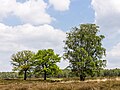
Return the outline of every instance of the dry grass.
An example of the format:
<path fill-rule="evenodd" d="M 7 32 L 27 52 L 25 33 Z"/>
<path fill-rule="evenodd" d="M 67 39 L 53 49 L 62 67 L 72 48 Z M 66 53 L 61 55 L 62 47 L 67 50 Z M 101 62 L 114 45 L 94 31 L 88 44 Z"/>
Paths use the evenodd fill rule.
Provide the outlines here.
<path fill-rule="evenodd" d="M 51 81 L 47 82 L 49 81 L 45 82 L 40 80 L 29 80 L 25 81 L 21 80 L 0 80 L 0 90 L 120 90 L 120 81 L 113 80 L 109 81 L 110 80 L 106 81 L 95 81 L 79 82 L 78 81 L 72 82 L 49 82 Z"/>

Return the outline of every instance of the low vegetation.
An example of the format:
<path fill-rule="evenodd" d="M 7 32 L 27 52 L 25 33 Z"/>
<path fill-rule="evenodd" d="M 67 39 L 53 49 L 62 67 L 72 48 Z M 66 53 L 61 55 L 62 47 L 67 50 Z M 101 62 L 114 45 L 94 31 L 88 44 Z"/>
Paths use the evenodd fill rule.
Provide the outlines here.
<path fill-rule="evenodd" d="M 44 81 L 38 79 L 36 80 L 29 80 L 23 81 L 25 80 L 15 79 L 17 80 L 13 79 L 15 80 L 0 80 L 0 90 L 119 90 L 120 88 L 120 81 L 113 80 L 109 81 L 111 80 L 103 81 L 83 81 L 85 82 L 81 81 L 83 82 L 77 81 L 78 80 L 71 82 L 73 81 L 61 81 L 59 82 L 55 81 L 53 82 L 52 80 Z"/>

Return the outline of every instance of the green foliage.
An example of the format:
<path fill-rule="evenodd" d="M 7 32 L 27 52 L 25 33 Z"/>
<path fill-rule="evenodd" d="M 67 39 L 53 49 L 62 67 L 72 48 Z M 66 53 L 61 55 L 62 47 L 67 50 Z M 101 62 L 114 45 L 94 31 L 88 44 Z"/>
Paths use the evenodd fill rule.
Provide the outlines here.
<path fill-rule="evenodd" d="M 106 60 L 102 60 L 102 57 L 105 56 L 105 50 L 106 52 L 105 48 L 102 47 L 102 43 L 101 42 L 104 37 L 103 35 L 97 35 L 98 30 L 98 26 L 97 26 L 94 24 L 82 24 L 81 23 L 80 28 L 78 28 L 76 27 L 72 29 L 73 30 L 68 33 L 67 34 L 66 40 L 65 42 L 64 40 L 65 44 L 64 50 L 65 48 L 64 58 L 69 60 L 70 64 L 70 68 L 71 68 L 73 72 L 76 72 L 76 74 L 80 75 L 80 79 L 83 80 L 84 80 L 85 77 L 91 75 L 89 76 L 94 76 L 97 71 L 99 75 L 99 73 L 100 69 L 106 66 Z"/>
<path fill-rule="evenodd" d="M 67 69 L 63 69 L 62 72 L 62 77 L 68 78 L 69 77 L 70 77 L 71 70 L 66 68 Z"/>
<path fill-rule="evenodd" d="M 45 50 L 40 50 L 35 54 L 34 59 L 34 67 L 35 69 L 34 70 L 35 74 L 42 74 L 40 73 L 44 74 L 44 81 L 46 79 L 46 75 L 52 74 L 51 75 L 57 74 L 60 70 L 58 66 L 57 67 L 56 63 L 61 61 L 59 60 L 61 59 L 57 53 L 56 55 L 52 49 L 47 49 L 49 50 L 43 49 Z"/>
<path fill-rule="evenodd" d="M 27 70 L 28 72 L 31 68 L 32 60 L 34 53 L 32 51 L 26 50 L 22 50 L 24 51 L 17 52 L 17 53 L 12 55 L 11 60 L 12 60 L 11 63 L 13 66 L 13 70 L 15 71 L 19 71 L 19 74 L 24 74 L 24 79 L 25 81 L 27 77 L 26 76 Z"/>

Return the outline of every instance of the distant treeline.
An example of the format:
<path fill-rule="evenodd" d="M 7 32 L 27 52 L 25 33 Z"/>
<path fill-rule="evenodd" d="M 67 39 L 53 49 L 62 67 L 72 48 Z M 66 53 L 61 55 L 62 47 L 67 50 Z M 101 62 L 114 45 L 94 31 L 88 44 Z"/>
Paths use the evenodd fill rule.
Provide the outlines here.
<path fill-rule="evenodd" d="M 116 68 L 117 69 L 105 69 L 101 70 L 99 75 L 97 74 L 94 76 L 99 77 L 110 77 L 108 76 L 112 77 L 116 76 L 114 77 L 119 76 L 120 76 L 120 69 Z M 60 74 L 62 78 L 63 77 L 79 77 L 79 76 L 74 74 L 71 70 L 67 69 L 63 69 L 65 70 L 62 70 L 62 74 Z"/>
<path fill-rule="evenodd" d="M 19 76 L 17 72 L 0 72 L 0 79 L 11 79 L 18 78 L 18 76 Z"/>
<path fill-rule="evenodd" d="M 113 77 L 116 76 L 120 76 L 120 69 L 116 68 L 117 69 L 107 69 L 101 70 L 101 71 L 100 75 L 105 77 L 109 76 Z"/>
<path fill-rule="evenodd" d="M 96 74 L 96 77 L 99 77 L 99 76 L 102 77 L 110 77 L 108 76 L 113 77 L 120 76 L 120 69 L 116 68 L 117 69 L 104 69 L 100 71 L 100 75 L 98 76 Z M 64 78 L 75 77 L 79 77 L 73 73 L 70 69 L 62 69 L 62 72 L 57 74 L 58 75 L 50 75 L 47 77 L 52 78 L 50 77 L 57 78 Z M 20 76 L 18 72 L 0 72 L 0 79 L 11 79 L 22 78 L 23 77 L 21 74 Z M 40 73 L 39 75 L 37 74 L 35 75 L 31 75 L 27 78 L 41 78 L 42 76 Z"/>

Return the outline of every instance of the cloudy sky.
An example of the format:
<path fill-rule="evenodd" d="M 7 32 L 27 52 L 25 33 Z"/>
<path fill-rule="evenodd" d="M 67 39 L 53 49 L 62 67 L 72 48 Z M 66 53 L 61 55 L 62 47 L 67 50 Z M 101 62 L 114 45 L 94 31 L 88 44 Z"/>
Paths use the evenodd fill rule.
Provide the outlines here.
<path fill-rule="evenodd" d="M 118 0 L 66 0 L 0 0 L 0 71 L 10 71 L 12 70 L 12 66 L 10 63 L 10 59 L 12 54 L 16 53 L 18 51 L 25 50 L 29 50 L 36 51 L 39 49 L 51 48 L 55 50 L 55 52 L 62 55 L 63 51 L 63 45 L 64 47 L 63 39 L 64 41 L 66 34 L 64 34 L 72 28 L 72 27 L 80 25 L 82 23 L 95 23 L 100 26 L 100 33 L 104 35 L 106 37 L 103 42 L 103 46 L 107 49 L 107 57 L 106 55 L 107 63 L 107 68 L 120 68 L 120 60 L 119 62 L 120 56 L 120 25 L 119 21 L 120 17 L 120 1 Z M 60 61 L 62 62 L 58 65 L 62 68 L 64 68 L 69 64 L 65 61 Z"/>

